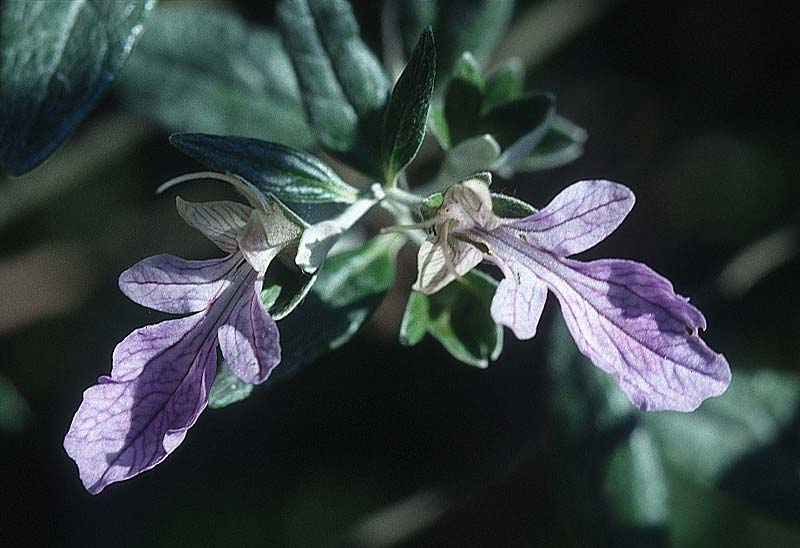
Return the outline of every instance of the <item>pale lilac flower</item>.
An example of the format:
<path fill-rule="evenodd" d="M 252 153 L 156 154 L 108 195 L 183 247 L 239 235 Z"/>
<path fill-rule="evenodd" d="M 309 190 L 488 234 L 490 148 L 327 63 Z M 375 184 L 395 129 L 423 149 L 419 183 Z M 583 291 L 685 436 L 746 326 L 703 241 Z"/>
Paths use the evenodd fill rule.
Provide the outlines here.
<path fill-rule="evenodd" d="M 556 295 L 569 330 L 581 352 L 603 370 L 610 373 L 633 404 L 644 410 L 692 411 L 706 398 L 723 394 L 730 381 L 730 368 L 725 358 L 708 347 L 697 332 L 706 328 L 706 318 L 684 297 L 676 295 L 670 282 L 643 264 L 617 258 L 582 262 L 566 258 L 591 248 L 615 230 L 631 210 L 636 198 L 626 186 L 607 181 L 580 181 L 568 187 L 541 211 L 521 219 L 501 219 L 493 213 L 490 193 L 484 181 L 472 179 L 449 188 L 436 215 L 428 224 L 436 228 L 419 250 L 416 290 L 432 294 L 485 259 L 497 265 L 504 275 L 491 304 L 491 315 L 498 323 L 509 327 L 520 340 L 534 337 L 549 289 Z"/>
<path fill-rule="evenodd" d="M 209 391 L 217 371 L 217 345 L 232 371 L 247 383 L 262 383 L 281 359 L 277 326 L 261 303 L 260 294 L 265 270 L 280 251 L 298 241 L 301 229 L 278 203 L 261 199 L 253 208 L 234 202 L 189 203 L 178 198 L 177 207 L 182 218 L 229 254 L 219 259 L 191 261 L 170 255 L 158 255 L 139 262 L 120 276 L 119 289 L 135 302 L 162 312 L 191 315 L 136 329 L 114 349 L 111 375 L 100 377 L 98 383 L 87 390 L 64 441 L 65 450 L 77 463 L 81 480 L 88 491 L 94 495 L 113 482 L 124 480 L 155 466 L 176 449 L 207 404 Z"/>

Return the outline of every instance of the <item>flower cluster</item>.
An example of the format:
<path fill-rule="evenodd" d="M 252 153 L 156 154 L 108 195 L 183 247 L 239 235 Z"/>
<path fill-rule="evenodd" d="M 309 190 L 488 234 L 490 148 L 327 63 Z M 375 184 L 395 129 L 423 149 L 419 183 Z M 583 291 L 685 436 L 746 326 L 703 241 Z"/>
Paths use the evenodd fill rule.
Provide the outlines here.
<path fill-rule="evenodd" d="M 376 204 L 400 195 L 398 190 L 384 194 L 373 189 L 370 197 L 357 200 L 339 217 L 308 227 L 274 197 L 266 198 L 242 180 L 228 178 L 247 196 L 251 206 L 233 202 L 189 203 L 177 198 L 178 211 L 183 219 L 214 242 L 227 255 L 218 259 L 190 261 L 166 254 L 142 260 L 120 276 L 119 287 L 133 301 L 159 311 L 186 316 L 135 330 L 115 348 L 111 376 L 104 376 L 86 392 L 63 444 L 77 464 L 83 484 L 90 493 L 98 493 L 111 483 L 127 479 L 157 465 L 179 445 L 208 402 L 209 391 L 217 372 L 217 347 L 235 375 L 251 385 L 263 382 L 281 359 L 278 328 L 260 299 L 262 284 L 268 265 L 285 250 L 308 273 L 319 267 L 335 240 Z M 706 398 L 721 394 L 730 382 L 730 369 L 724 357 L 708 348 L 697 333 L 707 325 L 700 311 L 674 292 L 669 281 L 642 264 L 617 258 L 582 262 L 567 258 L 597 244 L 615 230 L 634 206 L 634 194 L 625 186 L 607 181 L 581 181 L 567 188 L 542 210 L 522 218 L 502 218 L 495 213 L 486 180 L 477 176 L 451 186 L 430 218 L 423 225 L 432 229 L 419 249 L 416 291 L 432 295 L 485 260 L 497 266 L 504 275 L 491 302 L 491 317 L 523 340 L 534 336 L 549 290 L 558 298 L 566 323 L 580 351 L 613 377 L 634 405 L 644 410 L 693 410 Z"/>
<path fill-rule="evenodd" d="M 277 202 L 262 202 L 253 208 L 234 202 L 189 203 L 178 198 L 177 205 L 181 217 L 228 254 L 220 259 L 191 261 L 170 255 L 158 255 L 139 262 L 120 276 L 119 287 L 128 298 L 142 305 L 166 313 L 191 315 L 136 329 L 114 349 L 111 376 L 105 376 L 87 390 L 64 441 L 66 452 L 76 461 L 83 484 L 90 493 L 98 493 L 109 484 L 129 478 L 157 465 L 181 443 L 207 404 L 209 391 L 217 372 L 217 346 L 233 372 L 244 381 L 255 384 L 263 382 L 281 359 L 277 325 L 259 300 L 264 274 L 271 261 L 283 250 L 297 244 L 302 230 Z"/>
<path fill-rule="evenodd" d="M 569 330 L 581 352 L 603 370 L 611 374 L 633 404 L 644 410 L 694 411 L 704 399 L 723 393 L 732 378 L 727 360 L 704 344 L 697 331 L 706 329 L 706 321 L 702 313 L 674 291 L 670 282 L 643 264 L 619 258 L 582 262 L 566 258 L 600 243 L 621 224 L 634 205 L 635 195 L 624 185 L 600 180 L 576 182 L 555 197 L 547 207 L 532 215 L 517 219 L 501 219 L 493 213 L 491 196 L 485 182 L 477 177 L 450 187 L 436 215 L 427 223 L 435 228 L 418 252 L 418 276 L 414 289 L 432 294 L 486 260 L 498 266 L 504 276 L 491 303 L 491 315 L 498 323 L 509 327 L 520 340 L 534 337 L 549 289 L 556 295 Z"/>

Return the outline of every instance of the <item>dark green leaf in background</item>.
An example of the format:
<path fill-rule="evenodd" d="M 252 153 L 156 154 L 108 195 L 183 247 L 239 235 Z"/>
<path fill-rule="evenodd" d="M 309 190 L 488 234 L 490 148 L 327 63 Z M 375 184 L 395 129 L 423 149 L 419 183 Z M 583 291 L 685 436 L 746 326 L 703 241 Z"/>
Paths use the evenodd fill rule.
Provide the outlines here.
<path fill-rule="evenodd" d="M 395 256 L 402 242 L 396 235 L 386 235 L 374 239 L 360 247 L 328 258 L 317 276 L 316 282 L 297 308 L 284 318 L 278 320 L 281 349 L 281 361 L 266 382 L 268 386 L 289 378 L 327 352 L 344 344 L 352 338 L 378 306 L 393 282 L 395 271 Z M 252 384 L 249 390 L 236 379 L 222 373 L 228 368 L 221 368 L 220 374 L 212 389 L 218 408 L 241 400 L 250 395 Z M 262 299 L 270 297 L 268 284 L 274 267 L 270 266 Z M 271 313 L 286 297 L 279 295 L 271 309 Z M 286 286 L 287 295 L 291 296 L 291 290 Z"/>
<path fill-rule="evenodd" d="M 125 67 L 115 88 L 119 94 L 124 105 L 174 131 L 240 135 L 278 142 L 297 148 L 308 148 L 314 141 L 306 122 L 296 76 L 279 34 L 271 29 L 247 25 L 239 14 L 232 10 L 214 6 L 186 4 L 158 6 L 141 40 Z"/>
<path fill-rule="evenodd" d="M 208 401 L 209 407 L 217 409 L 222 408 L 245 399 L 251 395 L 255 386 L 242 380 L 232 372 L 223 360 L 218 369 L 217 375 L 209 392 Z"/>
<path fill-rule="evenodd" d="M 39 2 L 24 0 L 5 0 L 0 6 L 0 162 L 11 174 L 18 175 L 34 168 L 56 149 L 89 112 L 120 70 L 142 31 L 145 20 L 155 4 L 155 0 L 119 1 L 82 0 Z"/>
<path fill-rule="evenodd" d="M 359 28 L 348 2 L 341 0 L 287 0 L 279 3 L 277 13 L 285 46 L 295 68 L 309 122 L 315 136 L 324 147 L 342 153 L 349 153 L 350 158 L 368 171 L 375 172 L 374 160 L 376 143 L 379 136 L 382 112 L 388 95 L 389 85 L 388 79 L 378 60 L 359 36 Z"/>
<path fill-rule="evenodd" d="M 800 378 L 768 369 L 753 373 L 735 369 L 731 386 L 724 395 L 708 400 L 694 413 L 644 413 L 634 408 L 611 378 L 579 354 L 562 320 L 554 324 L 549 364 L 553 383 L 551 405 L 556 435 L 553 448 L 560 472 L 560 492 L 564 493 L 561 511 L 568 515 L 576 536 L 592 543 L 619 546 L 666 546 L 668 531 L 690 535 L 698 516 L 682 508 L 683 492 L 694 491 L 707 499 L 696 504 L 721 520 L 726 510 L 718 509 L 720 497 L 742 501 L 733 517 L 724 516 L 733 524 L 754 519 L 753 509 L 792 525 L 800 514 L 800 478 L 797 474 L 797 455 L 800 451 Z M 734 534 L 719 538 L 707 546 L 749 546 L 748 541 Z M 788 535 L 800 541 L 800 531 Z"/>
<path fill-rule="evenodd" d="M 408 64 L 395 85 L 385 112 L 381 139 L 384 180 L 387 184 L 394 184 L 396 176 L 412 161 L 423 141 L 436 70 L 436 59 L 433 33 L 429 27 L 422 34 Z"/>
<path fill-rule="evenodd" d="M 400 340 L 403 345 L 415 345 L 422 339 L 425 333 L 429 333 L 441 343 L 453 357 L 467 364 L 479 367 L 487 367 L 489 362 L 497 359 L 502 350 L 503 340 L 503 329 L 495 323 L 490 314 L 490 306 L 497 284 L 493 278 L 479 271 L 473 270 L 436 293 L 428 296 L 418 292 L 412 292 L 409 298 L 401 325 Z"/>
<path fill-rule="evenodd" d="M 0 373 L 0 431 L 11 432 L 17 432 L 27 427 L 30 422 L 32 413 L 30 408 L 26 400 L 8 378 Z"/>
<path fill-rule="evenodd" d="M 555 112 L 553 95 L 545 93 L 531 93 L 519 99 L 502 104 L 487 112 L 482 121 L 482 131 L 493 135 L 503 149 L 501 156 L 496 161 L 493 167 L 503 176 L 513 172 L 516 165 L 531 153 L 544 137 L 552 122 Z"/>
<path fill-rule="evenodd" d="M 522 63 L 519 59 L 509 59 L 500 65 L 490 74 L 486 80 L 485 90 L 483 104 L 484 111 L 488 111 L 501 104 L 515 100 L 521 97 L 523 93 L 525 75 Z"/>
<path fill-rule="evenodd" d="M 484 85 L 477 62 L 469 52 L 465 52 L 460 58 L 448 83 L 444 99 L 444 112 L 448 127 L 450 144 L 455 145 L 474 135 L 478 131 L 483 100 Z"/>
<path fill-rule="evenodd" d="M 556 115 L 552 124 L 542 139 L 529 155 L 516 164 L 515 171 L 536 171 L 556 168 L 571 162 L 580 157 L 583 152 L 583 146 L 587 138 L 587 134 L 585 130 L 563 117 Z"/>
<path fill-rule="evenodd" d="M 265 193 L 272 193 L 280 199 L 295 202 L 354 202 L 358 194 L 357 190 L 340 179 L 338 175 L 323 162 L 310 154 L 278 144 L 244 137 L 181 133 L 170 136 L 170 143 L 181 151 L 217 171 L 233 173 L 242 177 Z"/>
<path fill-rule="evenodd" d="M 437 54 L 440 74 L 449 75 L 463 53 L 467 51 L 472 52 L 479 62 L 484 62 L 507 29 L 514 7 L 514 0 L 396 0 L 399 25 L 407 55 L 412 51 L 417 37 L 424 28 L 431 26 L 437 38 Z"/>

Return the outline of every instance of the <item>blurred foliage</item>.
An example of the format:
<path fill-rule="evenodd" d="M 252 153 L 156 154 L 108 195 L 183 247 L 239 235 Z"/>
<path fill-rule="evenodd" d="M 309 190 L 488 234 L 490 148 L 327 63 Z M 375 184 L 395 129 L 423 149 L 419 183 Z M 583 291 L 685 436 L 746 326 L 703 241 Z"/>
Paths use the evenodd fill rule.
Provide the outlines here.
<path fill-rule="evenodd" d="M 525 72 L 526 89 L 545 87 L 559 92 L 559 111 L 589 132 L 559 126 L 567 141 L 546 134 L 539 146 L 568 157 L 577 145 L 586 150 L 581 160 L 547 173 L 528 173 L 497 185 L 539 205 L 575 178 L 606 177 L 628 183 L 637 193 L 638 205 L 614 242 L 604 243 L 598 254 L 635 256 L 673 277 L 681 293 L 691 294 L 709 318 L 708 338 L 731 359 L 735 377 L 729 392 L 690 415 L 634 413 L 612 383 L 578 355 L 559 324 L 524 347 L 507 338 L 505 354 L 486 371 L 456 366 L 446 351 L 424 338 L 416 349 L 402 349 L 373 322 L 363 336 L 223 413 L 206 413 L 184 448 L 147 477 L 93 500 L 82 491 L 59 445 L 83 388 L 109 366 L 112 346 L 135 326 L 158 321 L 162 316 L 128 304 L 115 287 L 118 273 L 141 257 L 164 251 L 190 256 L 209 249 L 179 221 L 171 201 L 152 196 L 157 184 L 194 166 L 166 145 L 166 133 L 140 123 L 143 117 L 171 130 L 240 134 L 308 147 L 312 142 L 291 60 L 274 25 L 273 7 L 236 3 L 213 7 L 168 2 L 158 8 L 112 91 L 71 143 L 29 175 L 47 192 L 33 197 L 7 180 L 0 182 L 0 266 L 13 266 L 18 253 L 43 242 L 70 241 L 85 251 L 95 282 L 55 319 L 43 313 L 0 334 L 0 419 L 27 428 L 2 430 L 3 467 L 0 488 L 14 503 L 0 519 L 2 545 L 92 546 L 349 545 L 349 528 L 433 485 L 452 495 L 397 546 L 465 545 L 484 546 L 800 546 L 798 383 L 800 320 L 796 287 L 800 264 L 789 248 L 775 248 L 782 260 L 739 294 L 727 297 L 716 289 L 717 274 L 744 248 L 778 231 L 793 232 L 798 225 L 800 125 L 792 92 L 794 29 L 784 14 L 752 1 L 720 10 L 685 0 L 661 9 L 625 2 L 597 11 L 572 9 L 581 2 L 521 2 L 484 14 L 484 32 L 460 32 L 450 2 L 408 2 L 428 12 L 384 18 L 383 29 L 400 37 L 401 47 L 382 54 L 406 59 L 424 25 L 433 23 L 442 74 L 449 74 L 461 56 L 458 40 L 478 40 L 468 48 L 487 71 L 484 100 L 493 105 L 502 88 L 519 93 L 518 73 Z M 310 292 L 303 307 L 280 323 L 297 322 L 296 348 L 315 344 L 312 316 L 349 292 L 331 272 L 328 293 Z M 389 282 L 357 294 L 352 314 L 331 313 L 324 325 L 334 333 L 319 345 L 351 337 L 388 288 Z M 496 42 L 521 36 L 549 55 L 515 49 L 514 54 L 537 65 L 502 67 L 489 53 Z M 58 254 L 47 254 L 53 276 L 29 277 L 31 293 L 44 295 L 75 279 Z M 380 5 L 354 3 L 364 43 L 378 54 Z M 454 173 L 463 162 L 493 149 L 484 138 L 460 157 L 434 169 Z M 200 185 L 184 191 L 198 198 L 220 198 L 219 185 Z M 0 286 L 0 300 L 13 316 L 15 289 Z M 403 304 L 390 299 L 381 310 L 399 323 Z M 586 29 L 569 39 L 553 36 L 570 25 Z M 412 276 L 401 260 L 398 280 Z M 456 30 L 437 33 L 437 21 Z M 407 2 L 384 2 L 387 11 Z M 563 14 L 548 24 L 547 13 Z"/>

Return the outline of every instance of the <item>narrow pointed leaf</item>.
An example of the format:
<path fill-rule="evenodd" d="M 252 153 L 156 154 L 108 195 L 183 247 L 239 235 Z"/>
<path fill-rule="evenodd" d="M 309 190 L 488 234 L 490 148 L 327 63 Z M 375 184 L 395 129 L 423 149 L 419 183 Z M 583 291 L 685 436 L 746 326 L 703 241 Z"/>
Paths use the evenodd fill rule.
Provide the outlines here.
<path fill-rule="evenodd" d="M 104 2 L 97 0 L 50 2 L 30 2 L 26 0 L 5 0 L 0 7 L 0 165 L 16 176 L 36 167 L 60 145 L 89 112 L 117 75 L 142 31 L 145 20 L 155 4 L 155 0 Z"/>
<path fill-rule="evenodd" d="M 409 62 L 395 86 L 385 112 L 382 134 L 382 152 L 384 181 L 389 184 L 393 184 L 397 175 L 412 161 L 422 143 L 424 137 L 429 107 L 434 84 L 436 63 L 433 33 L 428 27 L 421 35 Z"/>
<path fill-rule="evenodd" d="M 338 175 L 324 163 L 313 155 L 278 144 L 245 137 L 181 133 L 170 136 L 170 144 L 216 171 L 233 173 L 247 180 L 264 193 L 272 193 L 280 199 L 295 202 L 342 202 L 347 203 L 355 201 L 358 191 L 340 179 Z"/>
<path fill-rule="evenodd" d="M 203 4 L 178 3 L 159 5 L 140 42 L 125 67 L 115 88 L 125 106 L 175 131 L 241 135 L 273 141 L 297 148 L 308 148 L 315 141 L 307 125 L 295 72 L 278 33 L 272 29 L 247 24 L 238 13 L 230 9 Z"/>

